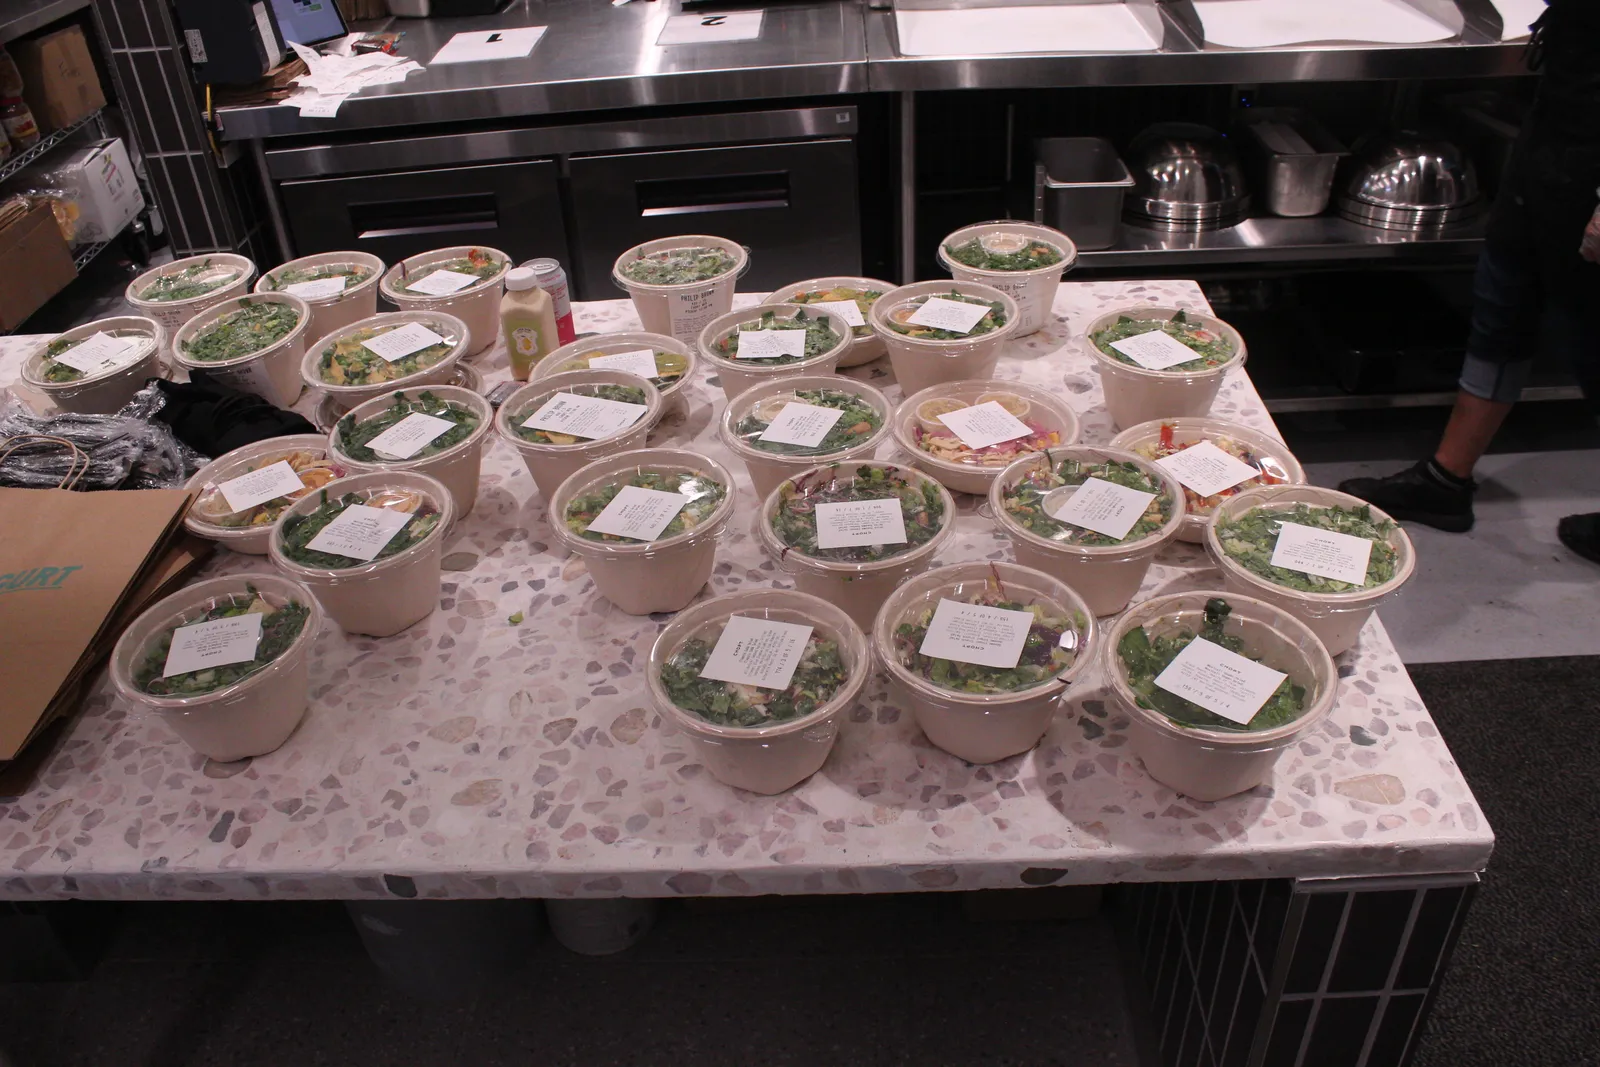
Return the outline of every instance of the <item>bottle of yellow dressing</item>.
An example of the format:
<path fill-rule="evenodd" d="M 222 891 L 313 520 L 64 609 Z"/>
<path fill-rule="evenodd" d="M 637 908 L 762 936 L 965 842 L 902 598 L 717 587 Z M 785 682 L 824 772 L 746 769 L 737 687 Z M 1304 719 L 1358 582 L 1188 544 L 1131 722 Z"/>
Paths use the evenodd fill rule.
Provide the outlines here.
<path fill-rule="evenodd" d="M 514 378 L 524 381 L 528 380 L 532 367 L 558 347 L 558 335 L 553 303 L 548 293 L 536 284 L 536 273 L 532 268 L 518 267 L 507 272 L 501 306 L 502 329 Z"/>

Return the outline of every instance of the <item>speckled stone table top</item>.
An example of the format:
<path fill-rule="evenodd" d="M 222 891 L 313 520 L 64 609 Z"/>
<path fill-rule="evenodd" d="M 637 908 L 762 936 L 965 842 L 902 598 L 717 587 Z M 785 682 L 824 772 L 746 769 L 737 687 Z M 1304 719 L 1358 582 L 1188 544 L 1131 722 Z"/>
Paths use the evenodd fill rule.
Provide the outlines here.
<path fill-rule="evenodd" d="M 130 710 L 101 683 L 29 795 L 0 802 L 0 898 L 259 898 L 734 895 L 963 889 L 1138 880 L 1357 875 L 1474 870 L 1486 864 L 1494 840 L 1480 809 L 1376 618 L 1343 658 L 1338 704 L 1323 726 L 1280 758 L 1272 784 L 1219 803 L 1195 803 L 1150 780 L 1129 750 L 1126 726 L 1092 673 L 1073 689 L 1037 749 L 989 766 L 971 766 L 932 747 L 875 676 L 820 773 L 776 798 L 740 792 L 715 781 L 649 702 L 641 671 L 663 619 L 625 616 L 597 595 L 581 561 L 553 549 L 543 504 L 515 453 L 496 441 L 487 452 L 478 507 L 452 534 L 438 611 L 403 634 L 380 641 L 324 629 L 313 658 L 311 709 L 296 734 L 276 753 L 224 766 L 195 755 L 155 718 Z M 1081 413 L 1084 442 L 1106 442 L 1113 433 L 1095 374 L 1071 337 L 1099 311 L 1139 302 L 1206 308 L 1193 282 L 1063 284 L 1051 327 L 1009 346 L 997 375 L 1057 390 Z M 712 580 L 712 593 L 787 582 L 750 533 L 756 503 L 741 466 L 716 443 L 713 414 L 722 391 L 703 377 L 689 385 L 689 414 L 662 423 L 650 442 L 702 448 L 737 472 L 744 495 Z M 1140 596 L 1217 583 L 1201 549 L 1175 543 L 1161 554 Z M 1007 541 L 963 497 L 957 534 L 937 562 L 1005 558 Z M 1259 397 L 1243 372 L 1233 372 L 1212 413 L 1272 430 Z M 579 329 L 610 332 L 638 327 L 629 302 L 578 305 Z M 265 569 L 265 560 L 223 553 L 211 574 Z M 899 393 L 884 360 L 850 372 Z M 489 380 L 505 377 L 503 351 L 476 361 Z M 29 342 L 0 341 L 0 376 Z"/>

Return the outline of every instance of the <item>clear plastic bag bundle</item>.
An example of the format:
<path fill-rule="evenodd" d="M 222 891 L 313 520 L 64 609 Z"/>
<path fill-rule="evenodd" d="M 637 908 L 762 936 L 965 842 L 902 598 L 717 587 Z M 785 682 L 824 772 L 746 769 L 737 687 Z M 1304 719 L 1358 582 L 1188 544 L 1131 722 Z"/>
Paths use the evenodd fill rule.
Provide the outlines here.
<path fill-rule="evenodd" d="M 0 410 L 0 440 L 28 436 L 60 438 L 70 442 L 88 459 L 87 469 L 73 487 L 85 490 L 181 488 L 207 459 L 176 439 L 169 427 L 153 418 L 166 401 L 157 388 L 148 385 L 115 415 L 62 414 L 48 417 L 40 416 L 15 397 L 7 398 Z M 84 461 L 65 448 L 40 446 L 17 449 L 0 460 L 0 485 L 27 488 L 53 488 L 62 485 Z"/>

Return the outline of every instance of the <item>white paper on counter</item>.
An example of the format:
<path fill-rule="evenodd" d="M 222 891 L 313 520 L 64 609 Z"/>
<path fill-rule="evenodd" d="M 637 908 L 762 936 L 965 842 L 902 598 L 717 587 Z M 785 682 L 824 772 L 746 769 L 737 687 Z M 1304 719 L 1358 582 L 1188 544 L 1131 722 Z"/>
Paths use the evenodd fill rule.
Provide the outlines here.
<path fill-rule="evenodd" d="M 222 494 L 232 513 L 238 513 L 283 496 L 300 491 L 306 487 L 287 460 L 281 460 L 218 484 L 218 489 Z"/>
<path fill-rule="evenodd" d="M 1091 477 L 1077 487 L 1065 504 L 1050 514 L 1056 519 L 1119 540 L 1125 538 L 1146 511 L 1157 494 L 1140 491 L 1109 481 Z"/>
<path fill-rule="evenodd" d="M 609 354 L 591 355 L 588 360 L 589 369 L 611 370 L 631 373 L 647 379 L 655 378 L 659 372 L 655 354 L 651 349 L 641 349 Z"/>
<path fill-rule="evenodd" d="M 841 300 L 839 301 L 820 301 L 811 303 L 807 306 L 826 310 L 840 316 L 852 327 L 866 326 L 866 322 L 862 315 L 860 307 L 855 300 Z"/>
<path fill-rule="evenodd" d="M 908 542 L 901 502 L 897 499 L 820 503 L 815 506 L 818 549 L 903 544 Z"/>
<path fill-rule="evenodd" d="M 1031 435 L 1033 431 L 996 401 L 987 402 L 962 408 L 940 415 L 939 420 L 955 434 L 968 447 L 975 450 Z"/>
<path fill-rule="evenodd" d="M 1361 586 L 1365 586 L 1369 560 L 1373 544 L 1371 540 L 1330 530 L 1284 522 L 1281 527 L 1270 563 L 1274 566 Z"/>
<path fill-rule="evenodd" d="M 320 299 L 341 294 L 347 286 L 348 276 L 338 274 L 338 276 L 290 284 L 285 291 L 306 300 Z"/>
<path fill-rule="evenodd" d="M 988 304 L 977 304 L 935 296 L 928 299 L 906 320 L 912 324 L 967 334 L 992 310 Z"/>
<path fill-rule="evenodd" d="M 78 344 L 50 359 L 87 374 L 93 374 L 132 361 L 140 339 L 133 337 L 117 337 L 98 331 Z"/>
<path fill-rule="evenodd" d="M 795 402 L 785 403 L 779 413 L 759 436 L 758 440 L 807 447 L 814 447 L 820 444 L 844 413 L 842 409 L 819 406 Z"/>
<path fill-rule="evenodd" d="M 165 677 L 253 660 L 260 641 L 264 616 L 256 612 L 178 627 L 174 632 L 163 670 Z"/>
<path fill-rule="evenodd" d="M 1205 43 L 1234 48 L 1260 48 L 1308 43 L 1345 41 L 1390 44 L 1419 44 L 1450 39 L 1458 33 L 1401 0 L 1213 0 L 1196 0 L 1194 6 L 1201 20 Z"/>
<path fill-rule="evenodd" d="M 1182 650 L 1154 680 L 1155 685 L 1218 715 L 1242 725 L 1248 724 L 1277 689 L 1287 675 L 1202 638 L 1196 638 Z"/>
<path fill-rule="evenodd" d="M 446 343 L 446 339 L 417 322 L 412 322 L 361 342 L 362 346 L 390 362 L 395 362 L 409 355 L 433 346 Z"/>
<path fill-rule="evenodd" d="M 366 562 L 373 560 L 382 550 L 414 517 L 412 513 L 357 504 L 345 509 L 306 544 L 310 550 L 348 557 Z"/>
<path fill-rule="evenodd" d="M 680 493 L 649 489 L 637 486 L 624 486 L 589 525 L 589 531 L 651 542 L 658 538 L 676 515 L 690 502 L 690 498 Z"/>
<path fill-rule="evenodd" d="M 1202 497 L 1211 497 L 1258 476 L 1261 472 L 1208 441 L 1200 441 L 1170 456 L 1157 460 L 1155 464 L 1171 474 L 1182 484 Z"/>
<path fill-rule="evenodd" d="M 805 355 L 806 331 L 803 327 L 796 329 L 790 328 L 739 330 L 739 346 L 733 354 L 737 359 L 765 359 L 785 357 L 801 357 Z"/>
<path fill-rule="evenodd" d="M 728 620 L 700 676 L 705 678 L 778 690 L 786 689 L 802 657 L 813 628 L 809 626 L 733 615 Z"/>
<path fill-rule="evenodd" d="M 1016 668 L 1035 617 L 1031 612 L 1010 610 L 941 599 L 918 652 L 926 656 L 1004 669 Z"/>
<path fill-rule="evenodd" d="M 437 65 L 523 58 L 528 56 L 546 32 L 547 26 L 535 26 L 492 30 L 482 30 L 455 34 L 434 56 L 429 65 Z"/>
<path fill-rule="evenodd" d="M 381 455 L 398 460 L 409 459 L 435 439 L 453 429 L 458 424 L 452 421 L 420 412 L 413 412 L 367 442 L 368 447 Z"/>
<path fill-rule="evenodd" d="M 522 424 L 525 428 L 542 430 L 590 439 L 599 439 L 613 435 L 632 425 L 648 411 L 649 406 L 562 392 L 553 396 Z"/>
<path fill-rule="evenodd" d="M 901 55 L 912 56 L 1022 54 L 1029 53 L 1141 52 L 1158 50 L 1160 43 L 1124 2 L 1088 4 L 1000 7 L 942 10 L 894 10 Z"/>
<path fill-rule="evenodd" d="M 299 108 L 302 117 L 333 117 L 345 99 L 366 87 L 403 82 L 410 73 L 424 69 L 418 62 L 379 52 L 358 55 L 348 54 L 348 42 L 359 34 L 350 36 L 330 47 L 344 50 L 342 54 L 323 54 L 311 47 L 293 42 L 289 46 L 307 65 L 308 73 L 293 80 L 298 89 L 283 102 Z"/>
<path fill-rule="evenodd" d="M 1502 40 L 1513 40 L 1529 36 L 1531 32 L 1531 24 L 1544 13 L 1547 6 L 1546 0 L 1491 0 L 1503 20 Z"/>
<path fill-rule="evenodd" d="M 753 40 L 760 38 L 764 14 L 762 10 L 675 15 L 668 18 L 655 43 L 659 46 Z"/>

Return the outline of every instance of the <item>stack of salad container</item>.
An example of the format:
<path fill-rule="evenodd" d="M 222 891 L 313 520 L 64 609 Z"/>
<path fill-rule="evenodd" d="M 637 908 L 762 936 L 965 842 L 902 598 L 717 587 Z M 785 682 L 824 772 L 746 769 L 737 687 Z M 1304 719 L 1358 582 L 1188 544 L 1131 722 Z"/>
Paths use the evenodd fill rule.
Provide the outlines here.
<path fill-rule="evenodd" d="M 391 267 L 383 276 L 379 287 L 383 296 L 404 311 L 423 311 L 454 316 L 463 322 L 469 334 L 466 355 L 475 355 L 493 346 L 500 332 L 500 303 L 505 275 L 512 265 L 508 255 L 496 249 L 479 246 L 452 246 L 408 257 Z"/>
<path fill-rule="evenodd" d="M 179 259 L 142 273 L 131 282 L 124 293 L 126 301 L 141 314 L 157 321 L 169 332 L 174 331 L 196 314 L 223 300 L 246 293 L 256 269 L 255 264 L 246 257 L 230 253 L 214 253 Z"/>
<path fill-rule="evenodd" d="M 1053 319 L 1052 305 L 1063 274 L 1075 264 L 1078 249 L 1067 235 L 1053 228 L 1026 222 L 1002 220 L 973 224 L 950 233 L 940 243 L 938 259 L 957 281 L 982 282 L 1012 296 L 1017 302 L 1019 323 L 1014 337 L 1032 335 Z"/>
<path fill-rule="evenodd" d="M 272 527 L 282 512 L 298 499 L 349 473 L 343 464 L 329 457 L 326 437 L 307 434 L 268 438 L 233 450 L 207 464 L 192 477 L 185 488 L 196 496 L 185 517 L 185 527 L 192 533 L 244 554 L 267 555 Z"/>
<path fill-rule="evenodd" d="M 20 373 L 23 381 L 43 394 L 61 411 L 81 414 L 112 414 L 128 402 L 150 377 L 162 377 L 160 355 L 166 344 L 167 330 L 155 320 L 141 316 L 121 316 L 98 320 L 69 330 L 46 342 L 24 360 Z"/>
<path fill-rule="evenodd" d="M 1100 375 L 1108 411 L 1119 430 L 1157 419 L 1207 415 L 1229 369 L 1243 366 L 1247 353 L 1243 337 L 1231 326 L 1209 315 L 1173 307 L 1143 305 L 1116 310 L 1091 321 L 1082 342 Z"/>
<path fill-rule="evenodd" d="M 895 289 L 872 304 L 869 320 L 874 332 L 886 343 L 895 378 L 907 396 L 941 383 L 992 377 L 1004 342 L 1015 334 L 1019 320 L 1017 302 L 1009 295 L 985 284 L 956 281 L 915 283 Z"/>
<path fill-rule="evenodd" d="M 1330 711 L 1337 691 L 1338 675 L 1327 650 L 1305 624 L 1274 605 L 1240 594 L 1201 591 L 1161 597 L 1135 606 L 1116 621 L 1102 647 L 1103 672 L 1115 699 L 1128 716 L 1130 744 L 1152 778 L 1197 801 L 1216 801 L 1266 783 L 1281 752 L 1315 729 Z M 1224 671 L 1239 684 L 1219 688 L 1207 680 Z"/>
<path fill-rule="evenodd" d="M 404 311 L 373 315 L 323 337 L 309 345 L 301 365 L 301 376 L 307 385 L 328 395 L 341 413 L 400 387 L 412 388 L 449 382 L 466 350 L 470 333 L 462 319 L 436 311 Z"/>
<path fill-rule="evenodd" d="M 1415 567 L 1414 549 L 1408 535 L 1391 517 L 1357 497 L 1306 484 L 1256 487 L 1222 502 L 1215 510 L 1206 534 L 1207 550 L 1221 571 L 1228 592 L 1257 597 L 1283 609 L 1308 625 L 1333 656 L 1353 647 L 1370 614 L 1410 579 Z"/>
<path fill-rule="evenodd" d="M 946 382 L 910 395 L 896 410 L 892 418 L 896 441 L 913 462 L 953 491 L 984 495 L 1006 466 L 1027 455 L 1071 445 L 1077 441 L 1080 425 L 1073 409 L 1047 392 L 1017 382 L 992 380 Z M 946 415 L 957 415 L 947 424 Z"/>
<path fill-rule="evenodd" d="M 692 345 L 666 335 L 639 331 L 595 335 L 579 339 L 557 349 L 534 366 L 531 380 L 536 381 L 558 373 L 596 369 L 618 370 L 639 375 L 656 387 L 663 400 L 663 414 L 673 409 L 687 414 L 687 386 L 693 377 L 697 362 Z"/>
<path fill-rule="evenodd" d="M 735 495 L 732 477 L 722 465 L 697 453 L 675 449 L 642 449 L 605 457 L 580 468 L 557 487 L 550 498 L 549 519 L 554 536 L 567 550 L 583 558 L 599 592 L 625 613 L 638 615 L 681 610 L 709 581 L 714 565 L 717 542 L 733 512 Z"/>
<path fill-rule="evenodd" d="M 308 587 L 335 622 L 347 632 L 383 637 L 398 633 L 426 617 L 438 605 L 444 537 L 454 518 L 454 506 L 448 490 L 437 480 L 415 471 L 384 471 L 346 476 L 297 501 L 284 511 L 272 529 L 268 552 L 276 568 Z"/>
<path fill-rule="evenodd" d="M 823 765 L 872 668 L 867 642 L 860 629 L 836 606 L 802 592 L 754 588 L 708 600 L 684 610 L 663 629 L 651 651 L 647 678 L 656 709 L 690 740 L 695 759 L 725 784 L 763 794 L 779 793 L 801 783 Z M 732 645 L 745 638 L 784 645 L 789 655 L 767 670 L 733 653 Z"/>
<path fill-rule="evenodd" d="M 1031 749 L 1045 733 L 1069 684 L 1087 667 L 1095 642 L 1095 622 L 1086 604 L 1070 585 L 1041 572 L 1006 562 L 970 562 L 933 569 L 910 579 L 887 598 L 875 621 L 871 640 L 877 659 L 888 674 L 891 694 L 912 710 L 921 729 L 936 746 L 970 763 L 990 763 Z"/>
<path fill-rule="evenodd" d="M 1073 586 L 1097 616 L 1111 615 L 1126 606 L 1141 584 L 1158 550 L 1175 537 L 1186 515 L 1182 487 L 1171 475 L 1133 454 L 1117 450 L 1078 446 L 1026 456 L 1003 471 L 990 488 L 989 505 L 994 522 L 1008 535 L 1018 563 L 1044 571 Z"/>
<path fill-rule="evenodd" d="M 769 303 L 790 303 L 811 306 L 821 304 L 843 316 L 851 325 L 854 343 L 836 366 L 846 368 L 862 365 L 883 356 L 887 350 L 884 340 L 874 333 L 869 320 L 872 305 L 884 294 L 896 288 L 895 284 L 876 279 L 857 276 L 829 276 L 801 281 L 778 287 L 768 298 Z"/>
<path fill-rule="evenodd" d="M 487 399 L 470 389 L 447 385 L 395 391 L 359 405 L 338 422 L 328 439 L 330 456 L 353 474 L 379 470 L 414 470 L 438 479 L 450 491 L 457 520 L 471 513 L 478 495 L 482 455 L 493 425 L 494 413 Z"/>
<path fill-rule="evenodd" d="M 755 386 L 727 402 L 719 426 L 722 443 L 745 463 L 759 499 L 765 499 L 782 481 L 823 463 L 871 456 L 891 430 L 889 400 L 871 385 L 830 374 L 789 378 Z"/>
<path fill-rule="evenodd" d="M 749 253 L 742 245 L 724 238 L 706 235 L 683 235 L 644 242 L 622 253 L 613 265 L 613 279 L 618 286 L 629 293 L 645 332 L 671 335 L 687 343 L 694 344 L 707 324 L 730 310 L 737 280 L 749 267 Z"/>
<path fill-rule="evenodd" d="M 266 272 L 255 284 L 256 293 L 285 292 L 304 299 L 311 309 L 311 323 L 306 332 L 310 338 L 319 338 L 376 313 L 379 282 L 386 266 L 379 257 L 365 252 L 350 251 L 320 253 L 295 259 Z"/>
<path fill-rule="evenodd" d="M 662 399 L 654 385 L 637 375 L 614 370 L 588 370 L 557 373 L 528 383 L 503 401 L 494 421 L 497 434 L 517 450 L 544 499 L 549 502 L 562 482 L 582 467 L 602 457 L 643 448 L 651 425 L 659 418 Z"/>
<path fill-rule="evenodd" d="M 853 461 L 816 467 L 782 483 L 765 498 L 757 530 L 763 546 L 794 579 L 797 588 L 841 607 L 863 630 L 870 630 L 877 613 L 890 593 L 908 578 L 927 569 L 938 552 L 954 533 L 955 505 L 948 491 L 934 479 L 911 467 L 876 461 Z"/>
<path fill-rule="evenodd" d="M 111 656 L 111 679 L 123 699 L 158 716 L 186 744 L 211 760 L 229 762 L 272 752 L 289 739 L 308 707 L 310 653 L 322 623 L 322 609 L 304 586 L 270 573 L 220 577 L 191 585 L 156 603 L 129 625 L 118 641 Z"/>
<path fill-rule="evenodd" d="M 1304 469 L 1282 441 L 1242 424 L 1204 417 L 1183 417 L 1150 421 L 1125 430 L 1110 441 L 1113 448 L 1131 452 L 1166 469 L 1185 487 L 1186 515 L 1177 539 L 1192 543 L 1203 543 L 1212 512 L 1223 500 L 1260 485 L 1305 483 Z M 1211 447 L 1191 451 L 1207 443 Z M 1188 453 L 1176 462 L 1172 457 Z"/>
<path fill-rule="evenodd" d="M 276 407 L 290 407 L 298 398 L 304 385 L 301 374 L 312 311 L 303 299 L 288 293 L 266 293 L 228 298 L 195 315 L 175 332 L 172 349 L 177 364 L 189 371 L 202 370 L 226 386 L 262 397 Z"/>
<path fill-rule="evenodd" d="M 845 318 L 830 310 L 791 304 L 764 304 L 732 311 L 709 322 L 697 339 L 700 356 L 718 376 L 726 398 L 730 400 L 762 383 L 809 374 L 831 374 L 853 343 L 853 334 Z M 755 346 L 762 355 L 747 354 Z"/>

